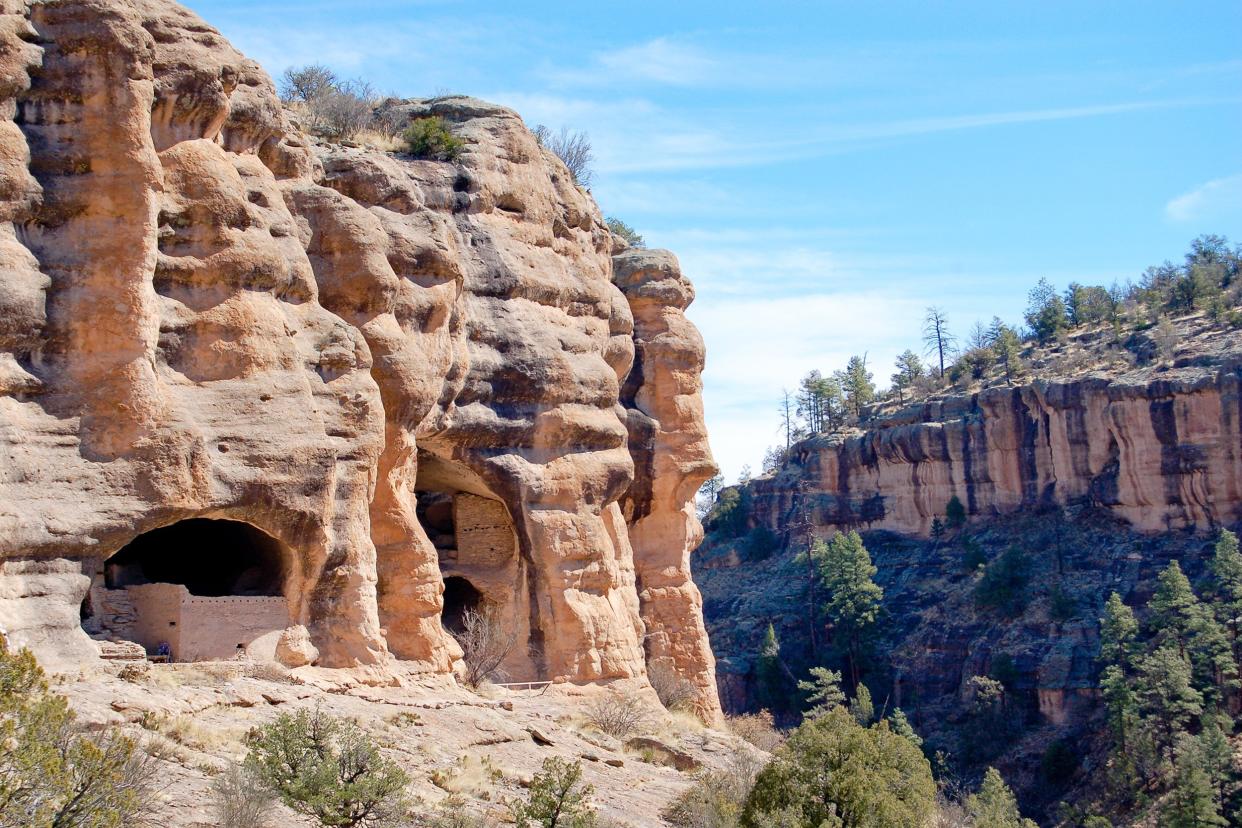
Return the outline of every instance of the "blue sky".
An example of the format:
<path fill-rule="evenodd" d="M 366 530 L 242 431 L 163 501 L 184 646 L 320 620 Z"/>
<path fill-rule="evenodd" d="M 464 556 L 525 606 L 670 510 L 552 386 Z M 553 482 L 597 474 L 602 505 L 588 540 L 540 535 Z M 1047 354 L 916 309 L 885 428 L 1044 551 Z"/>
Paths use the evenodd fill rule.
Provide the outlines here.
<path fill-rule="evenodd" d="M 866 353 L 878 381 L 886 384 L 895 354 L 917 343 L 925 306 L 941 305 L 960 334 L 977 319 L 1019 320 L 1028 289 L 1043 275 L 1058 284 L 1136 279 L 1146 266 L 1181 256 L 1191 238 L 1206 231 L 1242 238 L 1242 2 L 937 2 L 706 3 L 288 2 L 193 0 L 188 4 L 276 76 L 287 66 L 321 62 L 405 97 L 464 92 L 512 106 L 530 122 L 587 131 L 596 154 L 593 192 L 605 213 L 629 221 L 654 245 L 676 251 L 699 293 L 690 314 L 708 341 L 705 401 L 715 454 L 728 479 L 778 441 L 776 402 L 807 370 L 840 368 L 852 353 Z"/>

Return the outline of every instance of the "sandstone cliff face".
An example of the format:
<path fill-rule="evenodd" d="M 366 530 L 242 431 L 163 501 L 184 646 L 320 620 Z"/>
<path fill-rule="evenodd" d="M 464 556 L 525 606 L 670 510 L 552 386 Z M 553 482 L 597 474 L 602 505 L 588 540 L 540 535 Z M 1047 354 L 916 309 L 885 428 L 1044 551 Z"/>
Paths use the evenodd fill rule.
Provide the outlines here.
<path fill-rule="evenodd" d="M 257 527 L 280 543 L 281 587 L 290 615 L 274 651 L 287 663 L 361 668 L 383 677 L 394 665 L 446 673 L 461 653 L 440 622 L 446 557 L 522 632 L 514 678 L 590 681 L 644 676 L 644 644 L 699 688 L 702 711 L 715 713 L 713 667 L 686 558 L 702 534 L 689 504 L 711 467 L 698 393 L 703 343 L 681 313 L 693 294 L 670 255 L 621 254 L 614 274 L 612 241 L 594 204 L 511 111 L 469 98 L 404 104 L 410 116 L 440 114 L 467 143 L 459 164 L 419 161 L 362 149 L 317 144 L 290 127 L 267 76 L 194 15 L 164 0 L 77 0 L 35 4 L 0 0 L 0 585 L 0 625 L 51 662 L 80 663 L 98 652 L 79 624 L 82 601 L 102 589 L 107 560 L 144 532 L 189 518 L 233 519 Z M 466 532 L 437 545 L 419 516 L 420 500 L 471 498 L 495 502 L 493 560 L 464 563 Z"/>
<path fill-rule="evenodd" d="M 754 519 L 780 532 L 795 514 L 806 515 L 824 533 L 843 527 L 862 527 L 925 535 L 955 495 L 973 518 L 1003 515 L 1034 507 L 1086 503 L 1104 508 L 1143 532 L 1189 527 L 1203 530 L 1242 521 L 1242 358 L 1236 352 L 1205 366 L 1188 366 L 1160 373 L 1147 370 L 1116 378 L 1090 377 L 1011 388 L 995 388 L 973 395 L 919 405 L 847 438 L 818 438 L 795 445 L 791 463 L 775 476 L 756 480 L 751 486 Z"/>

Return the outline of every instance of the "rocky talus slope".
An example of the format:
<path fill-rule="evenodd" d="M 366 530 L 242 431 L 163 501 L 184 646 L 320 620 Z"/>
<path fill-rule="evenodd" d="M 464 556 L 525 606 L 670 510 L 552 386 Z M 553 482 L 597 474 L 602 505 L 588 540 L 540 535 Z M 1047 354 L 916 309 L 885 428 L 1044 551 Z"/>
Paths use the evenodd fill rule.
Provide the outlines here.
<path fill-rule="evenodd" d="M 510 110 L 462 96 L 403 103 L 410 118 L 438 114 L 466 144 L 457 164 L 317 142 L 292 127 L 266 74 L 194 14 L 165 0 L 0 1 L 0 626 L 51 666 L 75 667 L 100 657 L 81 620 L 117 591 L 108 560 L 145 532 L 191 518 L 240 521 L 270 536 L 288 616 L 269 648 L 285 665 L 348 668 L 379 682 L 414 671 L 448 673 L 461 653 L 441 623 L 445 574 L 451 568 L 520 633 L 509 674 L 520 680 L 645 680 L 648 659 L 665 663 L 697 688 L 699 711 L 717 716 L 712 659 L 687 558 L 702 534 L 692 508 L 693 491 L 713 472 L 699 396 L 703 343 L 682 312 L 694 294 L 670 253 L 628 252 L 610 236 L 592 199 Z M 433 540 L 419 503 L 451 502 L 449 542 Z"/>

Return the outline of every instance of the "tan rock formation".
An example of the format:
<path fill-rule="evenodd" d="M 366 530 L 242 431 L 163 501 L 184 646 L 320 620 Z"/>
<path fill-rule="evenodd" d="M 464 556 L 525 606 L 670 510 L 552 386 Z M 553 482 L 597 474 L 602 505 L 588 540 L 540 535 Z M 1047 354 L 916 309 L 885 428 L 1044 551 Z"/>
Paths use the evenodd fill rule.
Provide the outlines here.
<path fill-rule="evenodd" d="M 486 538 L 488 554 L 457 573 L 521 631 L 521 647 L 508 663 L 515 679 L 604 680 L 644 676 L 644 645 L 700 688 L 703 713 L 715 715 L 711 660 L 686 557 L 701 533 L 689 504 L 711 467 L 698 394 L 703 345 L 681 313 L 693 292 L 665 253 L 622 254 L 614 287 L 611 239 L 592 200 L 510 110 L 461 97 L 403 104 L 407 116 L 440 115 L 467 145 L 456 165 L 318 143 L 291 127 L 266 75 L 193 14 L 164 0 L 64 0 L 37 4 L 0 0 L 0 559 L 0 618 L 15 638 L 74 663 L 98 650 L 76 622 L 79 612 L 138 581 L 198 578 L 221 594 L 284 595 L 290 624 L 272 648 L 286 663 L 363 668 L 383 677 L 396 658 L 417 669 L 447 673 L 461 652 L 441 624 L 443 568 Z M 238 521 L 266 534 L 224 548 L 219 521 Z M 208 571 L 194 571 L 194 555 L 211 561 Z M 435 509 L 446 524 L 428 534 Z M 642 368 L 631 373 L 637 340 Z"/>
<path fill-rule="evenodd" d="M 621 396 L 628 409 L 631 454 L 635 463 L 635 482 L 622 502 L 635 557 L 641 610 L 647 633 L 648 664 L 678 671 L 695 684 L 701 710 L 710 717 L 720 714 L 715 684 L 714 659 L 703 628 L 701 595 L 691 578 L 689 557 L 702 539 L 703 531 L 694 509 L 694 495 L 715 470 L 708 446 L 701 396 L 705 349 L 701 336 L 683 313 L 694 297 L 693 286 L 681 274 L 677 259 L 666 251 L 633 250 L 614 257 L 614 282 L 624 292 L 634 318 L 635 359 Z"/>
<path fill-rule="evenodd" d="M 1143 532 L 1190 527 L 1202 530 L 1242 522 L 1242 364 L 1237 355 L 1228 355 L 1209 366 L 1187 366 L 1163 373 L 1148 370 L 1112 379 L 1092 377 L 1013 388 L 993 388 L 972 396 L 925 404 L 879 423 L 870 431 L 845 438 L 816 438 L 795 446 L 794 464 L 780 474 L 751 484 L 756 519 L 778 529 L 795 513 L 809 510 L 813 524 L 826 533 L 845 526 L 864 526 L 925 535 L 955 495 L 972 516 L 1001 515 L 1044 505 L 1086 503 L 1105 508 Z"/>

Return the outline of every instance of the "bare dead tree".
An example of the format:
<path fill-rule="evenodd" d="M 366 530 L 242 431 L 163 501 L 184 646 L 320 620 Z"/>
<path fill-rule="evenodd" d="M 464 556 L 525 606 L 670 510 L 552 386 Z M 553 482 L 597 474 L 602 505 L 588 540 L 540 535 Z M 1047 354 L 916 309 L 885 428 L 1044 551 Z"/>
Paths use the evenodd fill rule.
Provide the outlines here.
<path fill-rule="evenodd" d="M 298 102 L 309 104 L 335 89 L 338 83 L 336 75 L 326 66 L 319 64 L 313 64 L 301 67 L 288 67 L 282 75 L 279 87 L 280 97 L 287 103 Z"/>
<path fill-rule="evenodd" d="M 589 188 L 593 175 L 591 165 L 594 159 L 588 134 L 584 132 L 575 132 L 563 126 L 558 133 L 554 133 L 547 127 L 541 124 L 535 126 L 532 131 L 538 142 L 558 156 L 569 170 L 576 183 L 584 188 Z"/>
<path fill-rule="evenodd" d="M 501 665 L 516 644 L 517 636 L 515 629 L 502 623 L 497 612 L 493 610 L 481 612 L 472 609 L 466 611 L 462 618 L 462 631 L 454 635 L 463 650 L 463 660 L 466 670 L 465 680 L 469 686 L 476 687 L 485 681 L 504 677 Z"/>

